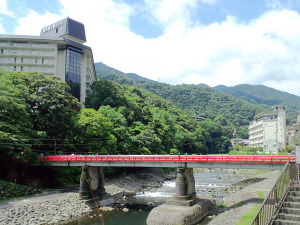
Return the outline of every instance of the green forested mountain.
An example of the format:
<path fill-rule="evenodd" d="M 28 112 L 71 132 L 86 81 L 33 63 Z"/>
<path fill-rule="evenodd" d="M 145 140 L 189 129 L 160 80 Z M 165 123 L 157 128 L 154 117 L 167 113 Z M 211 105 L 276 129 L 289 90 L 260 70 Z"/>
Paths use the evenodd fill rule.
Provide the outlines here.
<path fill-rule="evenodd" d="M 126 74 L 119 74 L 115 73 L 111 74 L 104 74 L 101 70 L 97 70 L 97 74 L 99 78 L 113 80 L 120 84 L 129 85 L 142 88 L 166 99 L 170 101 L 175 105 L 189 112 L 193 116 L 199 116 L 213 120 L 221 121 L 221 124 L 225 126 L 232 126 L 236 128 L 247 126 L 254 116 L 256 114 L 266 109 L 268 107 L 264 105 L 252 104 L 250 103 L 232 96 L 232 95 L 223 93 L 217 90 L 204 85 L 172 85 L 151 81 L 134 80 L 126 76 Z"/>
<path fill-rule="evenodd" d="M 103 73 L 100 68 L 96 71 L 98 77 L 104 79 L 110 79 L 122 84 L 130 85 L 142 88 L 171 101 L 174 104 L 187 111 L 192 115 L 202 116 L 203 117 L 213 119 L 217 116 L 222 116 L 226 122 L 226 124 L 235 124 L 236 126 L 249 124 L 255 114 L 269 109 L 275 105 L 285 105 L 287 109 L 287 123 L 290 124 L 294 122 L 298 113 L 300 110 L 300 97 L 295 95 L 280 91 L 261 85 L 238 85 L 233 87 L 229 87 L 222 85 L 212 88 L 205 84 L 193 85 L 170 85 L 152 81 L 145 81 L 130 79 L 125 73 L 114 71 L 114 73 Z"/>
<path fill-rule="evenodd" d="M 297 116 L 300 111 L 300 97 L 286 92 L 281 91 L 262 85 L 256 85 L 242 84 L 231 87 L 229 87 L 222 85 L 217 86 L 213 88 L 228 94 L 229 94 L 253 104 L 262 104 L 267 105 L 271 107 L 275 105 L 282 105 L 286 106 L 287 114 L 287 119 L 289 123 L 294 122 Z"/>

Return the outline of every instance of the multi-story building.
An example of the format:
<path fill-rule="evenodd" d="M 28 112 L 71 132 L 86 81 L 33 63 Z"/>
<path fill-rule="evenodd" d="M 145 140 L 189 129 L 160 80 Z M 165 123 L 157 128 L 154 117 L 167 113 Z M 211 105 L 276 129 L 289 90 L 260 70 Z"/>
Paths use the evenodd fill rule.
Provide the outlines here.
<path fill-rule="evenodd" d="M 286 143 L 286 123 L 285 106 L 273 106 L 274 111 L 262 113 L 255 116 L 253 121 L 250 123 L 249 130 L 249 142 L 250 140 L 249 147 L 263 147 L 264 151 L 273 151 L 271 152 L 277 151 L 285 147 Z"/>
<path fill-rule="evenodd" d="M 296 123 L 292 124 L 287 130 L 287 144 L 291 146 L 300 146 L 300 115 L 297 115 L 297 119 Z"/>
<path fill-rule="evenodd" d="M 0 35 L 0 67 L 6 71 L 40 72 L 46 75 L 57 75 L 61 80 L 66 82 L 71 88 L 71 94 L 75 97 L 84 105 L 86 95 L 90 90 L 90 85 L 96 78 L 92 49 L 84 44 L 86 41 L 85 29 L 83 24 L 70 18 L 67 18 L 45 27 L 41 31 L 40 36 L 12 35 Z"/>

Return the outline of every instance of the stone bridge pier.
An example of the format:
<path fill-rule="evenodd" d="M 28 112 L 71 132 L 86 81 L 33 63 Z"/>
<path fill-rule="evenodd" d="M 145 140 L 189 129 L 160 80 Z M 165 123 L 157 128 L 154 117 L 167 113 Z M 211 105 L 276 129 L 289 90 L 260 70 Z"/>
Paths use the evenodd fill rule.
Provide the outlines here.
<path fill-rule="evenodd" d="M 211 212 L 214 204 L 213 201 L 203 196 L 200 198 L 197 197 L 195 187 L 195 181 L 192 168 L 177 168 L 176 185 L 176 191 L 175 195 L 165 201 L 165 204 L 159 206 L 151 210 L 151 211 L 147 219 L 147 225 L 191 225 L 195 224 L 201 220 Z"/>
<path fill-rule="evenodd" d="M 79 198 L 83 200 L 89 200 L 93 198 L 93 197 L 102 199 L 102 197 L 106 194 L 104 186 L 104 181 L 105 183 L 103 169 L 102 167 L 87 166 L 83 166 L 82 168 L 82 172 L 80 180 L 80 183 Z"/>

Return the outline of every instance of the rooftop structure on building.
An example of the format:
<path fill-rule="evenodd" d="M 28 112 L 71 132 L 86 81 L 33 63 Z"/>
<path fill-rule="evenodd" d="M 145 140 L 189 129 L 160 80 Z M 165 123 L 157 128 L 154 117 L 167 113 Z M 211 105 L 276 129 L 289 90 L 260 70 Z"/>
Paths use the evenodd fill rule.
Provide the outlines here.
<path fill-rule="evenodd" d="M 205 120 L 205 118 L 200 116 L 191 116 L 198 122 L 200 122 Z"/>
<path fill-rule="evenodd" d="M 96 80 L 96 76 L 92 50 L 89 46 L 83 45 L 86 41 L 86 37 L 84 24 L 70 18 L 66 18 L 57 22 L 47 26 L 41 29 L 40 36 L 14 35 L 0 35 L 0 67 L 6 71 L 39 72 L 48 75 L 56 75 L 70 86 L 72 95 L 75 97 L 84 105 L 86 95 L 90 92 L 91 83 Z"/>
<path fill-rule="evenodd" d="M 268 152 L 272 152 L 280 150 L 284 148 L 286 144 L 286 123 L 285 106 L 275 106 L 273 111 L 261 113 L 255 116 L 249 127 L 249 142 L 250 140 L 249 147 L 263 147 L 264 151 Z"/>

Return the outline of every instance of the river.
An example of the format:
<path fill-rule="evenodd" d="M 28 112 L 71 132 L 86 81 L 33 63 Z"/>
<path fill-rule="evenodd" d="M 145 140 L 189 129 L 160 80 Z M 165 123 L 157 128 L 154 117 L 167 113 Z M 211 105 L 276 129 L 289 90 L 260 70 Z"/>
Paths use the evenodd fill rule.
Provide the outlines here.
<path fill-rule="evenodd" d="M 147 206 L 153 206 L 161 204 L 165 199 L 171 196 L 175 193 L 175 180 L 171 181 L 165 181 L 161 187 L 138 193 L 133 197 L 126 198 L 123 202 L 129 209 L 131 205 L 145 205 L 139 210 L 134 210 L 130 209 L 129 212 L 123 212 L 122 209 L 116 210 L 109 212 L 103 212 L 103 224 L 100 218 L 98 210 L 91 213 L 89 217 L 82 218 L 75 222 L 68 224 L 69 225 L 146 225 L 146 219 L 150 210 L 146 210 Z M 238 191 L 239 187 L 232 188 L 232 184 L 245 179 L 249 176 L 242 173 L 235 173 L 225 170 L 220 169 L 218 170 L 213 170 L 209 172 L 198 173 L 194 173 L 196 189 L 197 195 L 205 195 L 213 197 L 218 203 L 222 203 L 223 199 L 229 194 Z M 196 225 L 206 225 L 211 220 L 208 218 Z"/>

